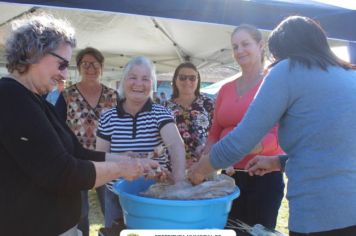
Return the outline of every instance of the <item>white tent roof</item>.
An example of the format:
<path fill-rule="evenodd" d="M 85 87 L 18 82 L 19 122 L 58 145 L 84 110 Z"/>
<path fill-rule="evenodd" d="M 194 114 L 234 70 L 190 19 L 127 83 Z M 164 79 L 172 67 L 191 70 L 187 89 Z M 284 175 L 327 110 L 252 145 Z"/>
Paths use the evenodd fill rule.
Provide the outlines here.
<path fill-rule="evenodd" d="M 237 69 L 232 60 L 229 38 L 234 27 L 221 25 L 195 22 L 116 13 L 110 13 L 58 8 L 42 8 L 0 2 L 0 9 L 4 14 L 0 14 L 0 53 L 3 52 L 3 46 L 11 21 L 25 12 L 32 12 L 29 14 L 35 14 L 46 12 L 58 17 L 67 19 L 75 27 L 78 45 L 76 51 L 89 46 L 94 47 L 102 51 L 105 57 L 105 67 L 104 76 L 106 80 L 120 80 L 120 73 L 122 68 L 131 57 L 139 55 L 144 55 L 152 59 L 155 63 L 158 74 L 172 73 L 177 65 L 187 59 L 191 61 L 201 69 L 207 68 L 209 73 L 203 73 L 204 80 L 213 82 L 230 75 L 236 73 Z M 75 79 L 76 75 L 74 57 L 73 55 L 71 63 L 72 68 L 71 77 Z M 4 67 L 5 61 L 1 57 L 0 64 Z M 160 78 L 171 80 L 170 76 L 163 76 Z M 214 71 L 210 68 L 219 68 Z"/>
<path fill-rule="evenodd" d="M 197 65 L 202 75 L 202 80 L 214 82 L 238 73 L 238 69 L 231 56 L 230 41 L 230 34 L 235 26 L 212 23 L 207 23 L 150 16 L 113 12 L 86 10 L 75 8 L 47 7 L 0 2 L 0 9 L 2 13 L 0 17 L 0 56 L 3 54 L 3 44 L 9 28 L 11 21 L 25 14 L 37 14 L 45 11 L 58 17 L 68 19 L 76 29 L 78 42 L 77 50 L 82 49 L 87 46 L 92 46 L 102 51 L 105 57 L 105 68 L 103 78 L 114 87 L 114 83 L 120 79 L 122 68 L 131 57 L 139 55 L 146 55 L 155 62 L 157 71 L 161 80 L 171 80 L 171 75 L 177 65 L 187 59 Z M 130 4 L 138 4 L 132 11 L 138 11 L 142 10 L 149 13 L 151 9 L 140 8 L 138 0 L 124 1 L 120 3 L 112 2 L 111 8 L 125 6 L 130 10 Z M 170 9 L 169 14 L 181 13 L 188 19 L 193 15 L 197 2 L 193 1 L 191 5 L 191 12 L 187 11 L 182 12 L 176 9 L 183 6 L 174 1 L 176 5 Z M 261 10 L 265 2 L 254 0 L 247 9 L 254 9 Z M 70 76 L 72 80 L 78 79 L 73 56 L 71 63 Z M 243 15 L 246 21 L 250 20 L 248 12 L 236 11 L 236 21 Z M 159 10 L 160 4 L 152 5 L 152 12 L 156 12 L 158 16 L 168 12 Z M 92 0 L 88 0 L 84 3 L 93 4 L 97 7 L 109 5 L 106 1 L 101 4 Z M 5 60 L 0 57 L 0 74 L 5 74 Z M 248 1 L 231 0 L 223 4 L 248 4 Z M 62 4 L 75 5 L 76 1 L 66 2 L 44 2 L 50 4 Z M 345 45 L 347 42 L 337 41 L 332 41 L 332 45 Z M 205 15 L 213 17 L 213 9 L 209 9 Z M 227 20 L 232 20 L 232 14 L 222 16 Z M 204 17 L 204 11 L 199 11 L 199 17 Z M 278 1 L 266 1 L 266 8 L 268 3 L 280 2 Z M 216 4 L 214 0 L 207 0 L 207 2 Z M 225 7 L 226 14 L 232 10 Z M 140 1 L 140 4 L 149 4 L 145 1 Z M 222 11 L 220 3 L 220 8 L 215 11 Z M 301 5 L 296 4 L 296 10 Z M 279 1 L 284 4 L 287 0 Z M 268 32 L 264 30 L 266 37 Z M 275 8 L 270 8 L 271 12 Z M 320 11 L 325 9 L 320 7 Z M 256 19 L 260 15 L 255 15 Z"/>

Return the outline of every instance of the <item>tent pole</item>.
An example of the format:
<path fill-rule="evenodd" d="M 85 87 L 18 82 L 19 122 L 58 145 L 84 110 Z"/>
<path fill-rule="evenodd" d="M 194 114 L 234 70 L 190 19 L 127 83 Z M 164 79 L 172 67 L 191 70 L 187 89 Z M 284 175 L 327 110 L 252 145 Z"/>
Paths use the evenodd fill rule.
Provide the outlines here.
<path fill-rule="evenodd" d="M 22 16 L 34 13 L 36 11 L 40 8 L 38 7 L 32 7 L 32 8 L 24 12 L 23 12 L 20 14 L 11 18 L 4 22 L 0 24 L 0 28 L 1 27 L 13 21 L 14 20 L 15 20 L 22 17 Z"/>
<path fill-rule="evenodd" d="M 188 61 L 190 60 L 190 56 L 186 54 L 183 50 L 172 38 L 159 24 L 156 20 L 156 19 L 152 17 L 153 18 L 151 18 L 153 22 L 155 27 L 163 33 L 168 40 L 172 43 L 179 58 L 181 62 Z"/>

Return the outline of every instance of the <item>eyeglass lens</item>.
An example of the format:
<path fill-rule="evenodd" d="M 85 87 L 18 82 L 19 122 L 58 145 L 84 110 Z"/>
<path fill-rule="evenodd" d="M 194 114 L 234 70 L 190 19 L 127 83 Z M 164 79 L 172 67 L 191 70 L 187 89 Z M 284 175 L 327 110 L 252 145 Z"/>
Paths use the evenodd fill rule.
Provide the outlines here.
<path fill-rule="evenodd" d="M 58 58 L 63 61 L 59 63 L 59 65 L 58 69 L 61 71 L 65 70 L 67 67 L 68 69 L 69 63 L 70 62 L 61 56 L 53 52 L 49 52 L 49 54 Z"/>
<path fill-rule="evenodd" d="M 101 64 L 98 62 L 91 62 L 83 61 L 80 63 L 80 67 L 81 66 L 86 69 L 89 69 L 91 65 L 94 69 L 98 69 L 101 68 Z"/>
<path fill-rule="evenodd" d="M 194 75 L 178 75 L 178 79 L 181 81 L 186 81 L 187 79 L 192 82 L 196 81 L 197 79 L 198 78 Z"/>

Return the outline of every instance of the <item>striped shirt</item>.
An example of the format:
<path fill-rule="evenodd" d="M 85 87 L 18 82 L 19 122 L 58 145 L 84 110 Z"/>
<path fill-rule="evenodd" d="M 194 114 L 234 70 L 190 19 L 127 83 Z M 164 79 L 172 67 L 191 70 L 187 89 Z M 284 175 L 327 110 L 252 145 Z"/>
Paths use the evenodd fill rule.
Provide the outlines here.
<path fill-rule="evenodd" d="M 98 127 L 97 136 L 110 142 L 110 152 L 115 153 L 121 153 L 129 151 L 140 153 L 144 153 L 153 152 L 154 148 L 164 143 L 160 135 L 160 131 L 167 123 L 174 123 L 174 119 L 169 110 L 162 105 L 154 103 L 149 99 L 138 113 L 134 116 L 124 111 L 123 106 L 123 101 L 120 102 L 116 108 L 112 108 L 103 113 L 100 118 Z M 165 154 L 153 159 L 157 160 L 164 168 L 170 169 L 169 157 Z M 111 189 L 111 183 L 107 186 Z"/>

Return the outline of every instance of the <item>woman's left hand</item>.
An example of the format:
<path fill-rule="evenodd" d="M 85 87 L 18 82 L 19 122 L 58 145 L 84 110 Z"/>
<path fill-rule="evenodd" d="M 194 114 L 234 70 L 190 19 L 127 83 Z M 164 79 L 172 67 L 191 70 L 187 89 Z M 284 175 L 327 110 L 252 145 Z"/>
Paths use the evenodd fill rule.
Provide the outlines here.
<path fill-rule="evenodd" d="M 281 168 L 280 161 L 278 157 L 279 156 L 257 156 L 252 159 L 246 164 L 245 168 L 248 172 L 250 176 L 256 175 L 261 176 L 274 171 L 279 171 Z"/>

